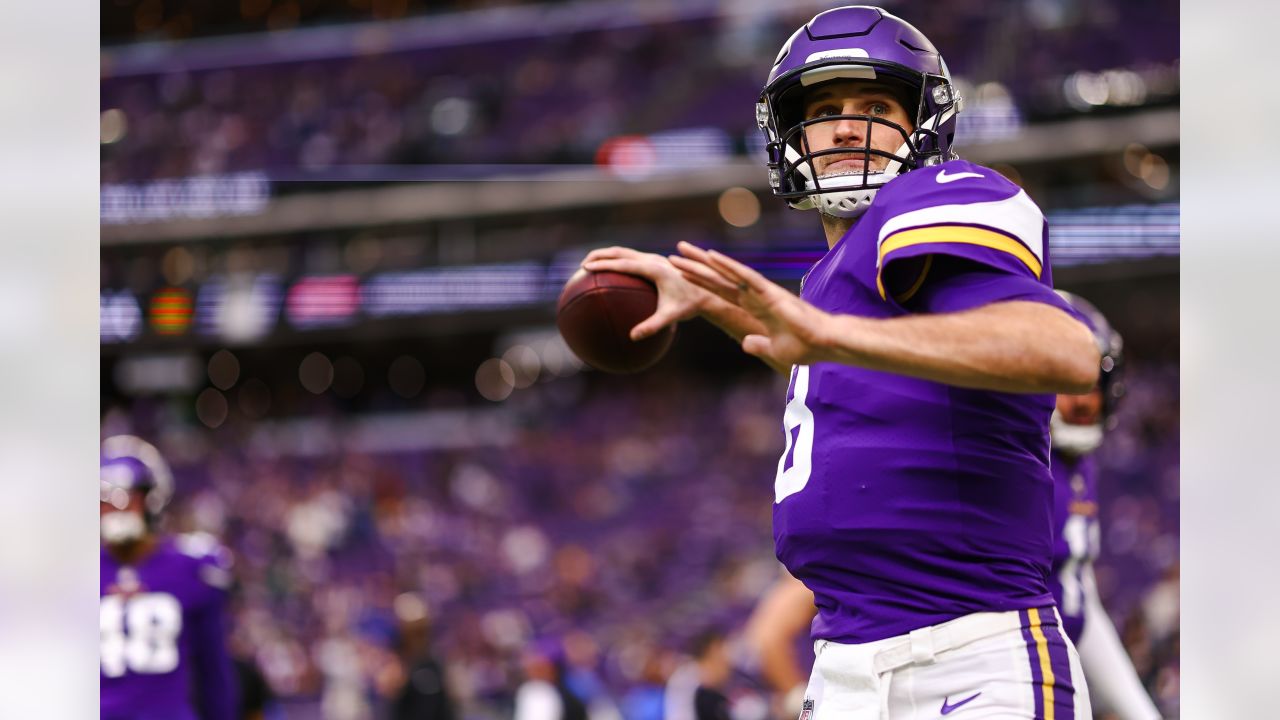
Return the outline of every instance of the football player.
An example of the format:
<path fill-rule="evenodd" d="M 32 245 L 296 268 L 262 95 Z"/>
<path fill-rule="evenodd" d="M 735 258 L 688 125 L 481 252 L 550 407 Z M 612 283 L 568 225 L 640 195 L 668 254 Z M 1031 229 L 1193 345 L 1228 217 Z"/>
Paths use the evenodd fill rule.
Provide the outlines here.
<path fill-rule="evenodd" d="M 1100 599 L 1092 567 L 1100 547 L 1096 466 L 1091 454 L 1100 446 L 1122 392 L 1123 345 L 1121 337 L 1094 305 L 1073 293 L 1059 292 L 1090 324 L 1102 356 L 1097 386 L 1085 395 L 1059 395 L 1051 420 L 1052 456 L 1051 466 L 1055 481 L 1055 526 L 1059 531 L 1056 538 L 1051 584 L 1067 634 L 1077 646 L 1097 709 L 1114 712 L 1122 720 L 1158 720 L 1160 715 L 1141 682 Z"/>
<path fill-rule="evenodd" d="M 790 376 L 784 415 L 786 445 L 775 479 L 774 529 L 777 557 L 815 594 L 815 661 L 801 715 L 819 720 L 918 716 L 1087 718 L 1090 705 L 1075 650 L 1062 630 L 1048 585 L 1054 533 L 1048 426 L 1055 393 L 1085 393 L 1096 381 L 1099 354 L 1087 327 L 1053 290 L 1045 218 L 1028 195 L 994 170 L 958 159 L 952 147 L 960 101 L 945 64 L 928 38 L 906 22 L 876 7 L 847 6 L 820 13 L 794 33 L 778 54 L 755 111 L 766 138 L 772 191 L 798 209 L 818 209 L 830 251 L 809 270 L 798 297 L 729 257 L 682 243 L 671 259 L 615 247 L 588 254 L 586 269 L 628 272 L 654 280 L 660 294 L 657 312 L 631 330 L 639 339 L 676 320 L 702 315 L 741 341 L 742 349 Z"/>
<path fill-rule="evenodd" d="M 1141 682 L 1100 599 L 1092 568 L 1100 547 L 1096 466 L 1090 455 L 1100 446 L 1122 392 L 1123 345 L 1121 337 L 1094 305 L 1074 294 L 1058 291 L 1089 323 L 1101 351 L 1098 386 L 1083 395 L 1059 395 L 1051 420 L 1051 466 L 1055 481 L 1055 526 L 1058 530 L 1050 584 L 1067 634 L 1077 646 L 1095 707 L 1125 720 L 1158 720 L 1160 715 Z M 772 586 L 751 614 L 747 635 L 764 675 L 776 693 L 787 699 L 786 706 L 798 713 L 797 688 L 801 672 L 792 646 L 796 635 L 809 624 L 816 612 L 811 591 L 787 574 Z"/>
<path fill-rule="evenodd" d="M 235 670 L 227 649 L 226 598 L 231 579 L 229 554 L 209 536 L 200 534 L 170 537 L 158 533 L 157 522 L 172 493 L 172 475 L 156 447 L 134 436 L 122 435 L 109 438 L 102 443 L 100 470 L 100 528 L 102 540 L 100 578 L 100 692 L 101 720 L 231 720 L 236 717 Z"/>

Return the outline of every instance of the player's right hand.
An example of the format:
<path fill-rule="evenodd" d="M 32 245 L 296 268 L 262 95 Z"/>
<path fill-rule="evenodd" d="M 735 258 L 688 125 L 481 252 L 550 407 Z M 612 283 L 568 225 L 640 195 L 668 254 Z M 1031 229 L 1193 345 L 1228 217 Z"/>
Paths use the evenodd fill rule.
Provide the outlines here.
<path fill-rule="evenodd" d="M 653 315 L 634 326 L 630 333 L 631 339 L 636 341 L 649 337 L 668 325 L 697 316 L 712 297 L 711 293 L 687 281 L 666 257 L 657 254 L 640 252 L 630 248 L 614 246 L 590 251 L 581 265 L 589 271 L 609 271 L 625 273 L 645 278 L 654 283 L 659 295 L 657 307 Z"/>

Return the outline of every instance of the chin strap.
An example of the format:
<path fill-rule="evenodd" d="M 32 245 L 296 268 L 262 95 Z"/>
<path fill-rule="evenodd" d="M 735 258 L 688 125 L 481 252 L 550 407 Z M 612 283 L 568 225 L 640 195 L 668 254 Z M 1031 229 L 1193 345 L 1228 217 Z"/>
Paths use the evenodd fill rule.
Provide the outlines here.
<path fill-rule="evenodd" d="M 820 179 L 824 188 L 822 192 L 796 199 L 787 200 L 791 207 L 800 210 L 816 209 L 828 216 L 843 218 L 856 218 L 863 214 L 873 201 L 880 187 L 862 188 L 862 173 L 852 173 L 847 175 L 837 175 Z M 895 159 L 890 160 L 882 171 L 867 174 L 867 181 L 882 186 L 903 172 L 904 162 L 911 157 L 912 150 L 911 143 L 905 142 L 894 152 Z M 813 188 L 815 184 L 810 163 L 802 160 L 802 155 L 789 145 L 784 145 L 784 159 L 795 166 L 796 172 L 801 176 L 804 189 Z M 924 122 L 922 126 L 937 128 L 953 114 L 955 110 L 949 110 L 940 116 L 936 115 Z M 913 135 L 913 141 L 918 148 L 924 136 L 918 132 Z M 855 184 L 853 189 L 844 190 L 840 188 Z"/>
<path fill-rule="evenodd" d="M 816 209 L 826 215 L 843 218 L 855 218 L 864 213 L 874 199 L 879 187 L 863 188 L 861 172 L 820 178 L 824 190 L 815 194 L 788 201 L 792 208 L 803 210 Z M 784 151 L 785 158 L 792 163 L 796 163 L 796 170 L 802 178 L 804 189 L 816 186 L 809 162 L 800 162 L 801 155 L 788 145 Z M 897 174 L 897 170 L 902 164 L 898 161 L 890 161 L 893 172 L 882 171 L 866 174 L 868 182 L 882 183 L 887 181 Z M 847 190 L 838 189 L 846 186 L 856 186 Z M 899 153 L 906 147 L 905 143 Z"/>
<path fill-rule="evenodd" d="M 1073 456 L 1081 456 L 1089 454 L 1099 447 L 1104 437 L 1104 428 L 1102 423 L 1097 423 L 1090 425 L 1075 425 L 1066 422 L 1056 408 L 1051 415 L 1050 424 L 1052 444 L 1055 449 Z"/>

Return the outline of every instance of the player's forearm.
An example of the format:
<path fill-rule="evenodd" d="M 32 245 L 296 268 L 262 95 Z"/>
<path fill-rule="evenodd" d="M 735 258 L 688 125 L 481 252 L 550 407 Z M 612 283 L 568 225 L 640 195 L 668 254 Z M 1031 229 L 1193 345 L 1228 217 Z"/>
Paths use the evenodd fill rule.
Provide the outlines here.
<path fill-rule="evenodd" d="M 780 642 L 773 646 L 772 652 L 761 657 L 760 672 L 777 693 L 785 693 L 795 686 L 803 684 L 806 679 L 799 669 L 799 662 L 794 651 L 789 642 Z"/>
<path fill-rule="evenodd" d="M 759 320 L 743 309 L 708 293 L 708 298 L 701 306 L 699 314 L 740 344 L 745 335 L 763 333 L 766 328 Z M 760 358 L 779 374 L 789 375 L 791 368 Z"/>
<path fill-rule="evenodd" d="M 1062 311 L 1041 303 L 1016 301 L 997 303 L 965 312 L 876 319 L 845 315 L 835 316 L 820 341 L 822 360 L 896 373 L 962 387 L 1021 393 L 1085 393 L 1096 383 L 1099 355 L 1088 329 Z"/>
<path fill-rule="evenodd" d="M 816 612 L 812 592 L 799 581 L 788 575 L 777 581 L 763 598 L 749 619 L 746 628 L 747 640 L 759 659 L 761 674 L 776 691 L 784 693 L 806 680 L 797 661 L 794 649 L 795 639 L 808 629 Z"/>

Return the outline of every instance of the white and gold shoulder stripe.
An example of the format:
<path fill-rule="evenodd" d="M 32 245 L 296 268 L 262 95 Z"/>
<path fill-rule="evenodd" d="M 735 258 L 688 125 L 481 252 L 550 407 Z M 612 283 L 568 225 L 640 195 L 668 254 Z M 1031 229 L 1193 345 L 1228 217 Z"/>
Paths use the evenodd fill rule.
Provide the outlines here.
<path fill-rule="evenodd" d="M 1044 215 L 1024 191 L 1019 190 L 1017 194 L 999 201 L 941 205 L 912 211 L 890 218 L 880 229 L 877 242 L 877 264 L 881 263 L 887 254 L 896 249 L 925 242 L 957 242 L 982 245 L 1007 251 L 1021 259 L 1038 278 L 1044 261 Z"/>

